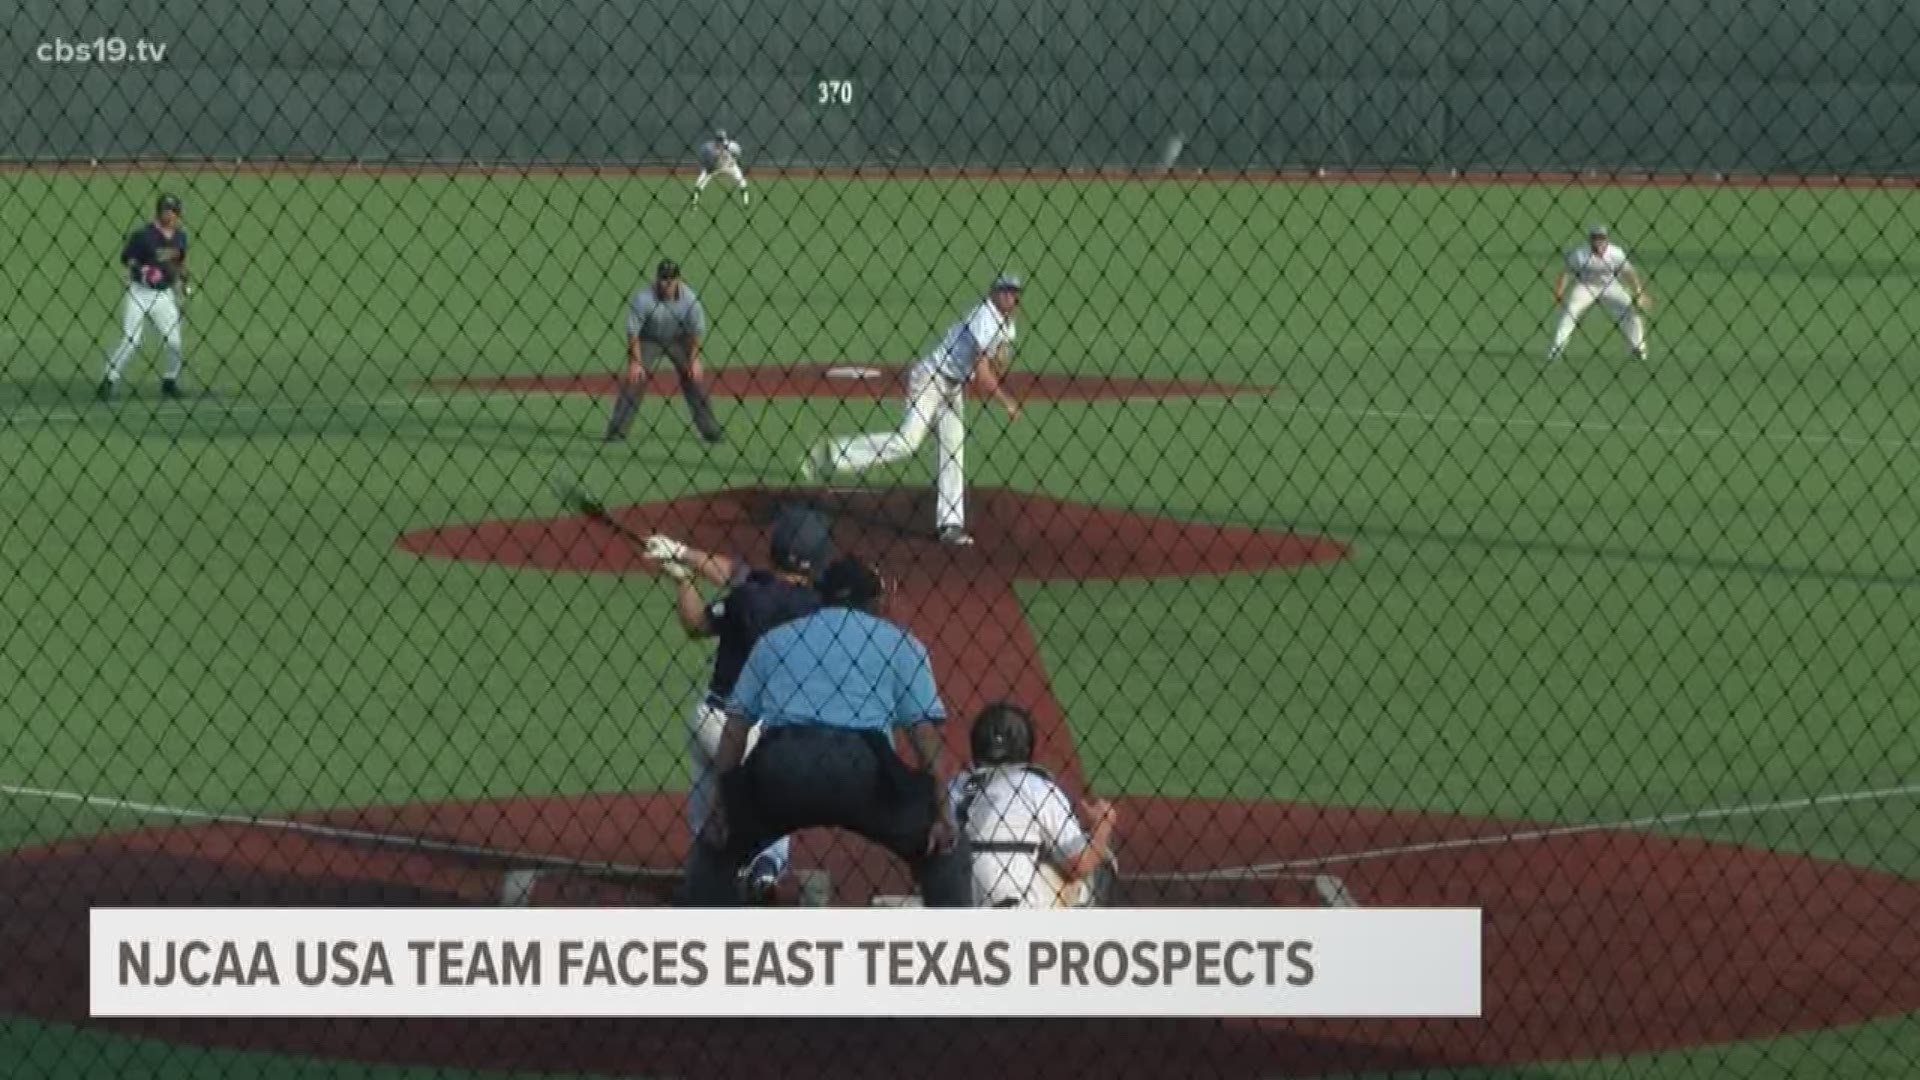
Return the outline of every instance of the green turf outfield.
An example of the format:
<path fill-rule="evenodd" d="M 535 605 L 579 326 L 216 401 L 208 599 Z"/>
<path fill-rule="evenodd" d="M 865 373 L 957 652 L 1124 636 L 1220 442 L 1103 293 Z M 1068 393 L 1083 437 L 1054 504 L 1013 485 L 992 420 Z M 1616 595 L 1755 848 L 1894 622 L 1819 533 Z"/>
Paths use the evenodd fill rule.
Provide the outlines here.
<path fill-rule="evenodd" d="M 10 741 L 0 780 L 181 806 L 280 811 L 431 798 L 679 787 L 683 703 L 705 653 L 668 632 L 658 584 L 422 560 L 392 541 L 407 530 L 453 521 L 554 514 L 546 476 L 565 457 L 614 502 L 785 480 L 805 443 L 883 421 L 894 406 L 780 401 L 721 403 L 734 441 L 709 454 L 688 433 L 677 402 L 652 399 L 637 428 L 663 433 L 606 453 L 596 440 L 604 404 L 581 398 L 450 393 L 425 387 L 434 378 L 611 371 L 625 297 L 662 255 L 678 258 L 716 319 L 709 360 L 717 366 L 912 357 L 1004 263 L 1029 278 L 1018 362 L 1055 371 L 1212 379 L 1274 385 L 1266 397 L 1032 406 L 1012 427 L 976 409 L 969 480 L 1155 512 L 1325 533 L 1350 543 L 1346 562 L 1292 574 L 1221 579 L 1022 587 L 1093 785 L 1111 792 L 1267 797 L 1587 823 L 1910 784 L 1920 774 L 1910 657 L 1920 648 L 1919 391 L 1907 356 L 1920 324 L 1920 198 L 1899 192 L 1273 184 L 766 181 L 750 211 L 718 201 L 689 211 L 675 181 L 566 177 L 0 176 L 0 274 L 15 298 L 0 321 L 0 605 L 17 620 L 0 641 Z M 181 191 L 202 287 L 188 312 L 189 379 L 218 395 L 161 404 L 150 340 L 117 407 L 88 400 L 117 322 L 119 240 L 163 185 Z M 1611 224 L 1658 298 L 1650 364 L 1622 359 L 1622 346 L 1598 311 L 1564 364 L 1540 365 L 1556 257 L 1590 218 Z M 1911 797 L 1684 825 L 1684 831 L 1920 875 L 1920 813 Z M 1920 1057 L 1920 1034 L 1900 1021 L 1750 1048 L 1754 1060 L 1852 1076 Z M 219 1075 L 222 1059 L 33 1024 L 0 1035 L 58 1071 L 59 1054 L 103 1055 L 159 1075 Z M 127 825 L 139 819 L 42 800 L 0 800 L 0 846 Z M 1699 1075 L 1732 1065 L 1746 1049 L 1636 1059 L 1631 1076 Z M 1513 1075 L 1615 1076 L 1602 1064 Z M 924 462 L 887 475 L 921 481 Z"/>

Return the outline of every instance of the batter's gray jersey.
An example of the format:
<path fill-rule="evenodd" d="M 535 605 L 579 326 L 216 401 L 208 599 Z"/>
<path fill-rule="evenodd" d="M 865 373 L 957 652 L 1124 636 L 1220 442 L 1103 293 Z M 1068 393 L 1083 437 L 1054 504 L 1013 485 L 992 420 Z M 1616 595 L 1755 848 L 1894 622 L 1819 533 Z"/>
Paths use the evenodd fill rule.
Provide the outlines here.
<path fill-rule="evenodd" d="M 660 344 L 676 343 L 687 335 L 704 336 L 706 332 L 706 317 L 695 290 L 682 282 L 677 300 L 660 300 L 651 284 L 635 293 L 630 302 L 627 318 L 627 332 L 629 336 Z"/>

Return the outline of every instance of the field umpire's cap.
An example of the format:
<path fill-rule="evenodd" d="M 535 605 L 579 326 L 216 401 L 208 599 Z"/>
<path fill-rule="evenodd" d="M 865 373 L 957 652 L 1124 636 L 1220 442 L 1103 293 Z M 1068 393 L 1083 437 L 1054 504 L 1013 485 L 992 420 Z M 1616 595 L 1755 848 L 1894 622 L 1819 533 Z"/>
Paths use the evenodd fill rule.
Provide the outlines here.
<path fill-rule="evenodd" d="M 796 573 L 811 573 L 825 566 L 832 554 L 829 519 L 819 511 L 808 507 L 790 506 L 780 511 L 773 524 L 771 536 L 772 559 L 779 569 Z"/>
<path fill-rule="evenodd" d="M 1023 708 L 1013 703 L 1001 701 L 987 705 L 975 718 L 970 733 L 970 750 L 974 763 L 981 765 L 1001 765 L 1024 764 L 1032 762 L 1034 735 L 1030 714 Z"/>

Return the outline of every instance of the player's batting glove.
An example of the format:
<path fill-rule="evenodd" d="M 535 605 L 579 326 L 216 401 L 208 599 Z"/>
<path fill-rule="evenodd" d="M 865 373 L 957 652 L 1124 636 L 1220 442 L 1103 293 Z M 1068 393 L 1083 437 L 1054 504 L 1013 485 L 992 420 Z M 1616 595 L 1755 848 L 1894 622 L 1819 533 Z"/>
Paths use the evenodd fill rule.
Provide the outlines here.
<path fill-rule="evenodd" d="M 653 535 L 646 538 L 644 545 L 644 551 L 649 558 L 661 562 L 686 562 L 690 551 L 684 543 L 662 535 Z"/>
<path fill-rule="evenodd" d="M 661 564 L 662 570 L 667 576 L 678 582 L 687 582 L 693 578 L 693 570 L 685 564 L 676 560 L 663 560 Z"/>

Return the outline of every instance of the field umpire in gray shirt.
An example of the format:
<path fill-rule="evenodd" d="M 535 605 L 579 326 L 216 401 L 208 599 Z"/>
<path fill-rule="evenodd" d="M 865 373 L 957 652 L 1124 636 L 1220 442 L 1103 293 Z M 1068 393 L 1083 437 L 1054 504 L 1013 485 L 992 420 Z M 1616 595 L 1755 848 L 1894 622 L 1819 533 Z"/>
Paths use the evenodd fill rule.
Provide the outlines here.
<path fill-rule="evenodd" d="M 709 443 L 721 442 L 722 431 L 713 414 L 699 361 L 701 341 L 706 332 L 706 316 L 695 291 L 681 280 L 679 267 L 671 260 L 660 262 L 654 282 L 632 296 L 627 315 L 627 366 L 604 438 L 610 442 L 624 439 L 637 408 L 648 371 L 664 355 L 675 367 L 682 393 L 699 434 Z"/>

